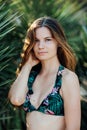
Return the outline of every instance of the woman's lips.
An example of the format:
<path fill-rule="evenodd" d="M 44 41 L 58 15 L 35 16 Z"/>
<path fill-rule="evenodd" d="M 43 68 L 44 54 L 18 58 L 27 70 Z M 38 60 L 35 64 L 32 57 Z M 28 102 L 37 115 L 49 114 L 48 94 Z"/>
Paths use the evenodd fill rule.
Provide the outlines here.
<path fill-rule="evenodd" d="M 47 53 L 48 52 L 38 52 L 39 55 L 43 55 Z"/>

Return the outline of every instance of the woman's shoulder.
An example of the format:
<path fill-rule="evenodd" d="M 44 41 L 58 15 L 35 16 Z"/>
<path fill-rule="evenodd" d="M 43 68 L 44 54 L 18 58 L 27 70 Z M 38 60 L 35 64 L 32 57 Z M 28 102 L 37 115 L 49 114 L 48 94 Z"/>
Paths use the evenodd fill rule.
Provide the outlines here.
<path fill-rule="evenodd" d="M 71 71 L 71 70 L 65 68 L 63 72 L 63 74 L 62 78 L 63 76 L 62 81 L 62 87 L 63 95 L 65 95 L 68 99 L 71 95 L 74 96 L 79 95 L 77 93 L 81 92 L 80 91 L 80 87 L 78 77 L 76 73 Z M 68 95 L 67 96 L 67 94 L 68 94 Z"/>
<path fill-rule="evenodd" d="M 67 82 L 68 81 L 78 80 L 78 77 L 76 73 L 66 68 L 65 68 L 62 75 L 63 76 L 63 80 Z"/>
<path fill-rule="evenodd" d="M 78 85 L 79 88 L 79 82 L 78 77 L 76 73 L 66 68 L 65 68 L 62 75 L 62 87 L 65 89 L 69 89 L 67 90 L 71 89 L 71 90 L 75 88 L 76 89 Z"/>

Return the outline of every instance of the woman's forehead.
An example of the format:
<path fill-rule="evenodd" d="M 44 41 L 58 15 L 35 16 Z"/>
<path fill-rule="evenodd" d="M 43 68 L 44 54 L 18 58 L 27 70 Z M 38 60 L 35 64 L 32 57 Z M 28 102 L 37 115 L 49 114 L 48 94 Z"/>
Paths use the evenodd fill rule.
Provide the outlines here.
<path fill-rule="evenodd" d="M 39 27 L 41 28 L 38 28 L 35 30 L 35 34 L 36 38 L 43 37 L 52 37 L 51 31 L 46 27 Z"/>

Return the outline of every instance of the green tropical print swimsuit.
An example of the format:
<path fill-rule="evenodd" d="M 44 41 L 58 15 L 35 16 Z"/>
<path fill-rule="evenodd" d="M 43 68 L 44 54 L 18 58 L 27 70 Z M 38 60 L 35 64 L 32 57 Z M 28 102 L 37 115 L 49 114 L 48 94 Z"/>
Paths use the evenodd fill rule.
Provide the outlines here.
<path fill-rule="evenodd" d="M 28 90 L 29 90 L 26 96 L 26 99 L 23 105 L 22 105 L 24 110 L 27 112 L 38 111 L 46 114 L 55 115 L 64 116 L 64 103 L 62 98 L 59 92 L 60 89 L 62 84 L 62 73 L 64 69 L 64 68 L 61 64 L 58 69 L 58 71 L 56 77 L 55 83 L 51 92 L 52 93 L 49 93 L 47 97 L 43 100 L 39 107 L 36 109 L 35 106 L 32 105 L 30 101 L 30 97 L 33 93 L 32 86 L 37 75 L 38 75 L 39 71 L 33 70 L 31 72 L 29 76 L 28 83 Z"/>

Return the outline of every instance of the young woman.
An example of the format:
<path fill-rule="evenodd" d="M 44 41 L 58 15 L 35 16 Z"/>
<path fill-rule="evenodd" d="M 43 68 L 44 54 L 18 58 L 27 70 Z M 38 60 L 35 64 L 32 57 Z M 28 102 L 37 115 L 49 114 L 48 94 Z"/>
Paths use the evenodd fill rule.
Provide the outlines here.
<path fill-rule="evenodd" d="M 24 55 L 20 72 L 17 78 L 14 83 L 13 83 L 9 92 L 9 98 L 12 104 L 16 105 L 17 106 L 22 106 L 26 112 L 26 122 L 27 130 L 76 130 L 80 130 L 80 89 L 78 79 L 74 71 L 76 63 L 75 58 L 72 51 L 67 43 L 63 30 L 55 19 L 48 17 L 43 17 L 34 21 L 30 27 L 27 32 L 27 35 L 25 40 L 24 51 Z"/>

